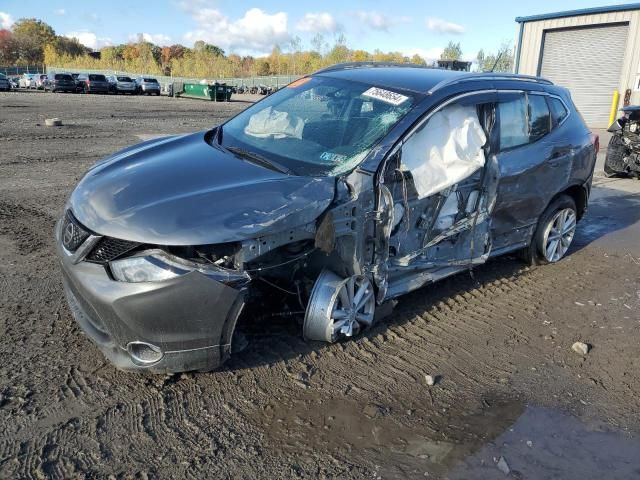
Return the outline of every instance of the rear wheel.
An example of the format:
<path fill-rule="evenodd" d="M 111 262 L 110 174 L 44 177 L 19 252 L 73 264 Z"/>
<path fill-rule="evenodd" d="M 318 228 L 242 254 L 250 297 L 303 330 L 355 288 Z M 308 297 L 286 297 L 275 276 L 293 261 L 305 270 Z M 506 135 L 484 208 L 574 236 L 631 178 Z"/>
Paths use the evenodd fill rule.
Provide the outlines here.
<path fill-rule="evenodd" d="M 530 265 L 554 263 L 564 258 L 574 238 L 577 222 L 577 211 L 575 202 L 569 195 L 561 195 L 550 204 L 540 217 L 531 244 L 522 251 L 522 257 Z"/>

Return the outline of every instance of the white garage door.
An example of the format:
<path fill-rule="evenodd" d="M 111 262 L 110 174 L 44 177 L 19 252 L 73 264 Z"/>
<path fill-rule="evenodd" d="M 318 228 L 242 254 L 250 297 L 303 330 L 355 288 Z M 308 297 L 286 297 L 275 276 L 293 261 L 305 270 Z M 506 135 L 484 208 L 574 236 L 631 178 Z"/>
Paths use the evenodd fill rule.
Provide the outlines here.
<path fill-rule="evenodd" d="M 628 25 L 598 26 L 545 32 L 540 75 L 547 78 L 556 84 L 569 88 L 574 101 L 589 127 L 596 128 L 606 128 L 607 126 L 613 91 L 619 88 L 621 72 L 626 45 L 628 30 Z"/>

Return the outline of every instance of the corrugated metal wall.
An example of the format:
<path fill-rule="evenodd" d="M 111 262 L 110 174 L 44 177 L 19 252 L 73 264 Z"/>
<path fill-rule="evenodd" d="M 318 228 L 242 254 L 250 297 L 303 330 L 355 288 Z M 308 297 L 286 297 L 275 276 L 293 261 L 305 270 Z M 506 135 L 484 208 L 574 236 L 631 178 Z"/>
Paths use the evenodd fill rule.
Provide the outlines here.
<path fill-rule="evenodd" d="M 541 64 L 542 42 L 545 31 L 552 31 L 558 29 L 580 27 L 605 24 L 628 23 L 628 31 L 622 66 L 617 87 L 623 97 L 626 89 L 633 89 L 636 76 L 640 74 L 640 10 L 632 10 L 543 20 L 524 23 L 522 42 L 520 49 L 520 60 L 518 73 L 533 75 L 538 75 Z M 597 73 L 599 66 L 594 62 L 585 64 L 582 68 L 592 70 Z M 640 92 L 634 91 L 631 99 L 632 103 L 640 103 Z M 589 125 L 596 128 L 596 125 Z"/>
<path fill-rule="evenodd" d="M 557 84 L 570 88 L 574 102 L 588 125 L 595 128 L 607 128 L 611 102 L 611 92 L 619 88 L 628 31 L 628 24 L 608 24 L 585 27 L 546 31 L 543 41 L 543 50 L 539 74 Z"/>

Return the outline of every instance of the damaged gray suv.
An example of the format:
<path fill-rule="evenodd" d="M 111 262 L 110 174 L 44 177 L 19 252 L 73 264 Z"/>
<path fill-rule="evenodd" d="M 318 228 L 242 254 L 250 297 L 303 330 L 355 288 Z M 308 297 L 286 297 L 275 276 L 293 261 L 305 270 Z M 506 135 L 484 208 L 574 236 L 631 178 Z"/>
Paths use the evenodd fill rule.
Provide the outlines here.
<path fill-rule="evenodd" d="M 249 316 L 267 308 L 281 316 L 299 317 L 305 339 L 332 342 L 352 337 L 373 324 L 394 298 L 487 261 L 494 256 L 517 251 L 530 263 L 553 263 L 563 258 L 572 242 L 577 223 L 586 211 L 598 143 L 577 112 L 568 91 L 540 78 L 498 74 L 473 74 L 387 64 L 347 64 L 330 67 L 296 81 L 210 131 L 151 140 L 128 148 L 95 164 L 73 191 L 55 231 L 68 303 L 78 324 L 119 369 L 164 372 L 214 369 L 231 355 L 235 328 L 243 309 Z"/>

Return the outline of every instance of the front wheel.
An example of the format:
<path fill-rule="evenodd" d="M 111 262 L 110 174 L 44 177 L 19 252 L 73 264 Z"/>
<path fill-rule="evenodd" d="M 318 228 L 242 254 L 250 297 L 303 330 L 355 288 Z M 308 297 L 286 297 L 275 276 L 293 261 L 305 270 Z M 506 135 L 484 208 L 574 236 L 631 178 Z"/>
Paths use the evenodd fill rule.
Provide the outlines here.
<path fill-rule="evenodd" d="M 324 269 L 316 281 L 309 300 L 304 320 L 303 333 L 305 339 L 318 341 L 333 342 L 350 338 L 373 324 L 376 304 L 373 286 L 367 277 L 362 275 L 354 275 L 343 279 L 331 271 Z"/>
<path fill-rule="evenodd" d="M 577 224 L 577 208 L 574 200 L 569 195 L 561 195 L 550 204 L 540 217 L 530 246 L 524 249 L 522 253 L 523 259 L 531 265 L 554 263 L 564 258 L 574 238 Z"/>

